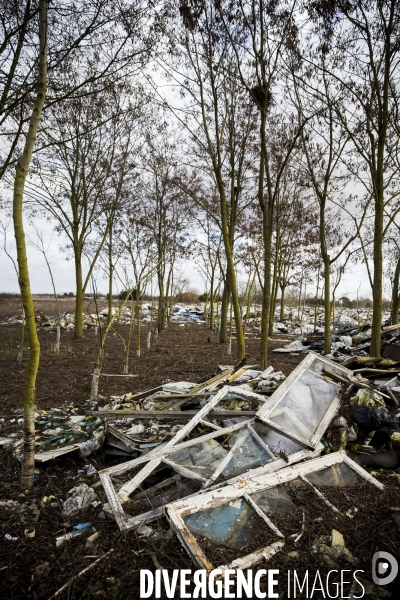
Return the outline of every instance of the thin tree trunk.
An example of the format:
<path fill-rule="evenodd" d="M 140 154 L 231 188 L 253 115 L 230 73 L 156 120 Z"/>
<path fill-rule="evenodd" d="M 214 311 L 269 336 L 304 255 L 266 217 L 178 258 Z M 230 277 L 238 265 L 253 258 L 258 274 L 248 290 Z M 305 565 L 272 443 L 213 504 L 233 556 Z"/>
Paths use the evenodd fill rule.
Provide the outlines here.
<path fill-rule="evenodd" d="M 399 293 L 400 273 L 400 256 L 397 262 L 396 267 L 393 284 L 392 295 L 391 318 L 391 324 L 393 325 L 398 323 L 398 315 L 400 308 L 400 297 Z"/>
<path fill-rule="evenodd" d="M 165 306 L 164 285 L 164 281 L 163 277 L 159 274 L 158 278 L 159 296 L 159 303 L 157 323 L 157 330 L 159 334 L 165 327 Z"/>
<path fill-rule="evenodd" d="M 324 298 L 325 320 L 324 345 L 324 355 L 331 353 L 331 337 L 330 333 L 331 323 L 331 311 L 330 288 L 330 263 L 329 258 L 326 254 L 324 257 Z"/>
<path fill-rule="evenodd" d="M 280 321 L 283 321 L 284 317 L 284 310 L 285 292 L 286 287 L 285 285 L 281 285 L 280 287 L 281 289 L 281 293 L 280 312 Z"/>
<path fill-rule="evenodd" d="M 141 300 L 140 295 L 141 293 L 139 285 L 138 285 L 136 289 L 136 308 L 137 330 L 137 357 L 140 357 L 141 353 L 141 323 L 140 319 L 141 307 Z"/>
<path fill-rule="evenodd" d="M 47 81 L 47 0 L 39 0 L 39 67 L 37 81 L 37 93 L 30 120 L 23 153 L 17 162 L 13 198 L 13 220 L 16 243 L 20 290 L 23 304 L 30 350 L 24 385 L 24 441 L 21 480 L 21 488 L 26 489 L 33 488 L 34 476 L 34 453 L 35 445 L 34 405 L 35 399 L 36 379 L 40 356 L 40 346 L 37 334 L 34 312 L 34 306 L 31 292 L 23 220 L 23 195 L 25 183 L 34 147 L 39 123 L 46 95 Z"/>
<path fill-rule="evenodd" d="M 381 353 L 381 337 L 382 315 L 382 291 L 383 279 L 382 275 L 383 265 L 383 232 L 384 210 L 383 198 L 378 198 L 375 204 L 374 242 L 374 255 L 373 260 L 374 268 L 372 296 L 373 294 L 373 310 L 371 332 L 371 339 L 370 356 L 375 357 L 380 357 Z M 378 196 L 380 196 L 378 189 L 377 191 Z"/>
<path fill-rule="evenodd" d="M 80 251 L 75 253 L 75 265 L 76 287 L 75 315 L 75 326 L 74 335 L 75 339 L 83 339 L 83 302 L 84 296 L 82 278 L 82 272 L 81 255 Z"/>
<path fill-rule="evenodd" d="M 222 297 L 221 307 L 220 322 L 220 326 L 219 343 L 223 344 L 227 344 L 227 335 L 228 313 L 228 307 L 230 294 L 229 289 L 227 274 L 226 277 Z"/>
<path fill-rule="evenodd" d="M 279 247 L 280 245 L 278 240 L 277 240 L 275 252 L 274 268 L 273 273 L 272 282 L 272 286 L 271 303 L 269 315 L 269 336 L 271 336 L 273 332 L 273 326 L 275 315 L 276 303 L 278 284 L 277 276 L 278 268 L 278 263 Z"/>
<path fill-rule="evenodd" d="M 112 318 L 113 306 L 113 273 L 112 250 L 112 229 L 110 226 L 109 233 L 108 258 L 109 264 L 109 279 L 108 302 L 108 322 L 111 322 Z"/>
<path fill-rule="evenodd" d="M 210 282 L 210 305 L 209 328 L 213 330 L 214 318 L 214 271 L 212 271 L 212 274 Z"/>

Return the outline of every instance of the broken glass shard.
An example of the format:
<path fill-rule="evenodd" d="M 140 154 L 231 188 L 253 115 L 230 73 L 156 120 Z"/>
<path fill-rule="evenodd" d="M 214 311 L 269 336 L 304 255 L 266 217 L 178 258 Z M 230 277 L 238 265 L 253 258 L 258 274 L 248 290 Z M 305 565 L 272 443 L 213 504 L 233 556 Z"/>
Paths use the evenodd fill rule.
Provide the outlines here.
<path fill-rule="evenodd" d="M 265 443 L 278 458 L 282 452 L 289 454 L 303 450 L 303 447 L 299 444 L 291 440 L 279 432 L 272 430 L 265 424 L 259 421 L 257 421 L 251 425 L 256 432 Z"/>
<path fill-rule="evenodd" d="M 265 514 L 292 513 L 296 511 L 297 507 L 292 501 L 289 495 L 282 486 L 271 488 L 259 493 L 251 496 L 254 501 Z"/>
<path fill-rule="evenodd" d="M 356 472 L 343 462 L 331 466 L 309 474 L 305 477 L 309 482 L 316 486 L 331 486 L 344 487 L 354 485 L 363 480 Z"/>
<path fill-rule="evenodd" d="M 204 478 L 210 477 L 217 467 L 220 461 L 226 456 L 227 452 L 216 440 L 212 439 L 194 445 L 170 454 L 169 459 L 173 462 L 183 466 L 190 471 Z"/>
<path fill-rule="evenodd" d="M 255 520 L 256 515 L 254 511 L 244 499 L 238 498 L 229 503 L 197 512 L 183 517 L 185 524 L 193 535 L 204 537 L 212 544 L 217 546 L 224 545 L 232 548 L 241 549 L 247 545 L 254 534 L 256 525 Z"/>
<path fill-rule="evenodd" d="M 222 477 L 228 477 L 239 474 L 246 470 L 254 468 L 272 461 L 272 459 L 265 449 L 261 447 L 259 443 L 253 438 L 249 430 L 245 427 L 234 432 L 229 439 L 229 446 L 232 453 L 232 458 L 222 472 Z"/>

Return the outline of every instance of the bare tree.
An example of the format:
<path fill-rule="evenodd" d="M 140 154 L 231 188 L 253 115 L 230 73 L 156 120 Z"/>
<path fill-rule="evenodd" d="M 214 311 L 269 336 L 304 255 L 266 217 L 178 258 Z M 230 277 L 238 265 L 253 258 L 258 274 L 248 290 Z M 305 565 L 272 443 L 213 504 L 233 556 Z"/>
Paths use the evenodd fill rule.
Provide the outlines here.
<path fill-rule="evenodd" d="M 374 208 L 373 267 L 373 305 L 371 355 L 379 358 L 381 351 L 382 297 L 383 269 L 383 247 L 385 223 L 385 211 L 394 216 L 398 209 L 390 209 L 390 205 L 399 193 L 398 149 L 399 139 L 397 126 L 400 90 L 398 77 L 400 62 L 398 40 L 400 25 L 400 16 L 397 0 L 379 0 L 350 2 L 339 0 L 329 3 L 317 0 L 308 5 L 321 37 L 321 51 L 327 57 L 322 67 L 341 89 L 346 98 L 346 102 L 335 105 L 336 117 L 349 136 L 361 164 L 358 173 L 373 201 Z"/>
<path fill-rule="evenodd" d="M 33 488 L 34 472 L 34 458 L 35 440 L 34 411 L 36 380 L 40 355 L 40 346 L 37 334 L 33 302 L 31 292 L 23 220 L 23 196 L 25 184 L 32 156 L 41 115 L 46 95 L 47 79 L 47 0 L 39 0 L 39 66 L 37 78 L 37 93 L 25 141 L 23 153 L 17 163 L 14 185 L 13 206 L 13 218 L 15 237 L 17 250 L 18 276 L 25 317 L 30 350 L 24 385 L 24 444 L 21 477 L 21 488 L 28 489 Z"/>
<path fill-rule="evenodd" d="M 63 112 L 57 109 L 46 124 L 53 138 L 60 140 L 38 156 L 36 171 L 37 178 L 33 179 L 28 188 L 31 205 L 35 211 L 39 206 L 57 222 L 56 229 L 67 237 L 74 259 L 76 283 L 75 338 L 81 338 L 83 334 L 82 308 L 84 294 L 99 255 L 112 227 L 116 213 L 129 195 L 129 184 L 135 165 L 132 160 L 132 138 L 130 129 L 126 129 L 126 118 L 133 124 L 137 118 L 136 107 L 122 107 L 125 99 L 124 89 L 110 89 L 108 96 L 91 96 L 66 101 Z M 92 258 L 87 274 L 83 274 L 83 255 L 91 239 Z M 102 232 L 93 247 L 93 230 Z"/>

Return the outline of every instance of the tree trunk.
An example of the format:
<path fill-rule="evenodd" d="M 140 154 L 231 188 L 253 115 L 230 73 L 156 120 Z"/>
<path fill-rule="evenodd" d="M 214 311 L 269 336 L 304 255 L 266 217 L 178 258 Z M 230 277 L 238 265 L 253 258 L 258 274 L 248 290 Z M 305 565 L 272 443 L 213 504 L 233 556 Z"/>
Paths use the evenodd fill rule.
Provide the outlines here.
<path fill-rule="evenodd" d="M 400 273 L 400 256 L 399 258 L 396 267 L 393 284 L 392 295 L 391 318 L 391 325 L 398 324 L 398 315 L 400 308 L 400 297 L 399 293 Z"/>
<path fill-rule="evenodd" d="M 280 312 L 280 321 L 282 322 L 284 319 L 284 309 L 285 291 L 286 287 L 285 285 L 281 285 L 280 287 L 281 289 L 281 293 Z"/>
<path fill-rule="evenodd" d="M 278 262 L 279 248 L 280 244 L 278 240 L 277 241 L 275 250 L 274 271 L 273 269 L 272 287 L 271 302 L 269 316 L 269 329 L 268 333 L 270 337 L 273 332 L 273 327 L 275 316 L 276 303 L 278 284 L 278 276 L 277 278 L 278 270 Z"/>
<path fill-rule="evenodd" d="M 74 335 L 75 339 L 83 339 L 83 303 L 84 297 L 82 276 L 82 272 L 81 255 L 80 251 L 75 251 L 75 264 L 76 286 L 75 316 L 75 326 Z"/>
<path fill-rule="evenodd" d="M 34 405 L 35 399 L 36 379 L 40 356 L 40 346 L 37 334 L 34 312 L 34 306 L 31 292 L 23 220 L 23 195 L 25 183 L 34 147 L 40 118 L 46 96 L 47 78 L 47 0 L 39 0 L 39 70 L 37 80 L 37 93 L 30 120 L 23 153 L 17 162 L 13 198 L 13 220 L 16 243 L 20 290 L 25 314 L 27 332 L 30 346 L 30 350 L 24 385 L 24 441 L 21 480 L 21 489 L 29 489 L 33 487 L 34 479 L 34 453 L 35 445 Z"/>
<path fill-rule="evenodd" d="M 260 360 L 260 367 L 262 370 L 267 368 L 268 352 L 268 339 L 269 321 L 271 306 L 271 274 L 272 252 L 272 245 L 273 223 L 272 219 L 273 213 L 273 209 L 272 202 L 269 202 L 267 207 L 263 211 L 263 231 L 264 253 L 264 279 L 263 298 L 261 322 L 261 337 Z"/>
<path fill-rule="evenodd" d="M 213 270 L 210 282 L 210 307 L 209 328 L 213 330 L 214 318 L 214 272 Z"/>
<path fill-rule="evenodd" d="M 135 308 L 136 308 L 137 330 L 137 356 L 140 357 L 141 353 L 141 323 L 140 319 L 141 307 L 141 301 L 140 296 L 141 292 L 140 290 L 140 286 L 138 285 L 136 289 L 137 296 L 136 297 L 136 304 Z"/>
<path fill-rule="evenodd" d="M 384 210 L 383 198 L 379 198 L 379 190 L 377 190 L 378 197 L 375 203 L 374 244 L 374 256 L 373 261 L 374 265 L 373 284 L 373 309 L 371 333 L 371 339 L 370 356 L 375 357 L 380 357 L 381 353 L 381 337 L 382 315 L 382 279 L 383 257 L 383 232 Z"/>
<path fill-rule="evenodd" d="M 271 274 L 272 244 L 272 224 L 273 206 L 270 197 L 267 204 L 264 197 L 264 175 L 267 165 L 266 125 L 266 107 L 261 111 L 260 134 L 261 147 L 258 188 L 258 197 L 263 217 L 262 230 L 264 253 L 264 279 L 261 320 L 260 349 L 260 366 L 261 370 L 267 369 L 268 349 L 268 332 L 271 288 L 270 284 Z"/>
<path fill-rule="evenodd" d="M 112 251 L 112 227 L 110 227 L 109 232 L 108 261 L 109 259 L 109 279 L 108 302 L 108 322 L 111 322 L 112 318 L 113 300 L 113 274 Z"/>
<path fill-rule="evenodd" d="M 159 305 L 157 319 L 157 330 L 159 334 L 164 328 L 165 320 L 165 305 L 164 288 L 164 284 L 163 277 L 159 275 L 158 277 L 159 297 Z"/>
<path fill-rule="evenodd" d="M 227 335 L 228 313 L 228 307 L 230 295 L 227 274 L 226 277 L 222 297 L 221 307 L 220 322 L 220 326 L 219 343 L 226 344 L 228 339 Z"/>
<path fill-rule="evenodd" d="M 324 345 L 324 355 L 331 353 L 331 337 L 330 333 L 331 321 L 331 312 L 330 289 L 330 263 L 329 256 L 325 254 L 324 259 L 324 298 L 325 320 Z"/>

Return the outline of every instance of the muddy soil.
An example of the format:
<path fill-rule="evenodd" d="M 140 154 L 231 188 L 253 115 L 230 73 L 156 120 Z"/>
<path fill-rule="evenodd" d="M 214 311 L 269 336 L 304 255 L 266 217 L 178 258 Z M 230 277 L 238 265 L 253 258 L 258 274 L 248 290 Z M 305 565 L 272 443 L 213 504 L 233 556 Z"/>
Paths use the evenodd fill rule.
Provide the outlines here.
<path fill-rule="evenodd" d="M 137 357 L 137 340 L 135 331 L 129 361 L 129 371 L 134 377 L 110 377 L 104 376 L 100 378 L 99 394 L 106 397 L 131 392 L 136 393 L 159 386 L 164 380 L 200 382 L 213 376 L 218 370 L 218 364 L 233 364 L 235 360 L 235 345 L 233 344 L 231 356 L 227 354 L 226 347 L 218 343 L 218 334 L 211 331 L 204 325 L 190 324 L 181 327 L 177 324 L 171 324 L 156 340 L 152 332 L 151 349 L 147 348 L 148 326 L 141 326 L 141 356 Z M 75 340 L 71 331 L 62 332 L 60 354 L 54 352 L 55 334 L 40 328 L 41 359 L 37 379 L 37 407 L 42 410 L 67 404 L 84 405 L 90 394 L 92 376 L 99 350 L 100 338 L 92 328 L 86 331 L 82 340 Z M 28 345 L 26 340 L 22 364 L 16 364 L 16 358 L 21 336 L 21 325 L 0 325 L 0 417 L 22 407 L 24 375 L 28 358 Z M 104 374 L 121 375 L 123 372 L 128 326 L 116 326 L 106 339 L 105 354 L 102 370 Z M 304 355 L 281 355 L 271 353 L 270 364 L 277 370 L 282 370 L 286 375 L 303 359 Z M 259 340 L 253 335 L 246 340 L 248 363 L 257 365 L 259 356 Z M 270 350 L 283 346 L 286 342 L 281 339 L 271 339 Z"/>

